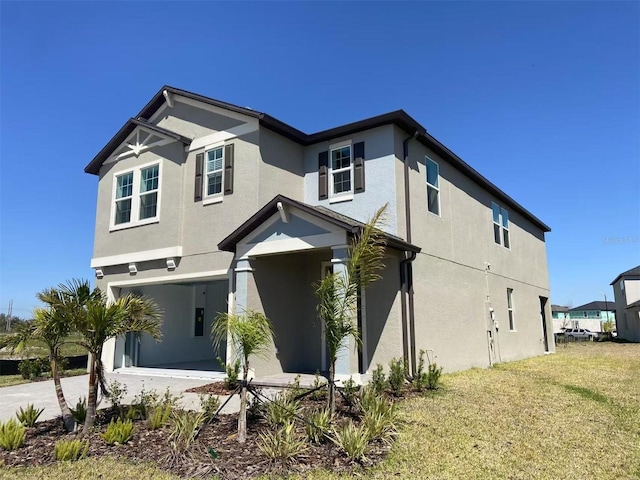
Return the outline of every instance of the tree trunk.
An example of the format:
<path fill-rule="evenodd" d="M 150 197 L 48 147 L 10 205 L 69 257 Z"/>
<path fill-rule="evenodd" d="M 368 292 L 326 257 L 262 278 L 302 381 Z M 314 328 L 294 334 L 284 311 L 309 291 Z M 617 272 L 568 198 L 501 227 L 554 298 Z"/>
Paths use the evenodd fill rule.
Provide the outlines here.
<path fill-rule="evenodd" d="M 63 421 L 65 428 L 69 433 L 75 430 L 75 421 L 64 396 L 58 371 L 58 365 L 54 353 L 51 356 L 51 370 L 57 398 L 62 415 Z"/>
<path fill-rule="evenodd" d="M 335 410 L 335 382 L 334 384 L 335 376 L 335 360 L 330 360 L 329 371 L 328 394 L 328 407 L 331 417 L 333 417 Z"/>
<path fill-rule="evenodd" d="M 245 443 L 247 434 L 247 421 L 246 417 L 247 403 L 247 390 L 246 383 L 244 383 L 241 389 L 240 398 L 240 408 L 238 422 L 238 443 Z"/>
<path fill-rule="evenodd" d="M 93 426 L 95 421 L 97 398 L 97 391 L 98 389 L 96 371 L 96 363 L 93 355 L 89 354 L 90 361 L 89 384 L 89 390 L 87 402 L 87 414 L 82 434 L 85 435 L 89 433 Z"/>

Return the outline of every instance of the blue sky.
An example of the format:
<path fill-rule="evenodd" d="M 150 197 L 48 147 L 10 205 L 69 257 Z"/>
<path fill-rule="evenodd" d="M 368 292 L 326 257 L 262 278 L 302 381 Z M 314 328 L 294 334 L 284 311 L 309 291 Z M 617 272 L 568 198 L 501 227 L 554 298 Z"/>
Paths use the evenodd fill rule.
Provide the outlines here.
<path fill-rule="evenodd" d="M 97 177 L 83 173 L 83 168 L 130 116 L 135 115 L 164 83 L 270 114 L 308 133 L 401 108 L 406 110 L 432 134 L 554 229 L 546 238 L 553 303 L 577 305 L 613 295 L 608 283 L 619 273 L 640 263 L 640 2 L 474 2 L 366 3 L 11 2 L 1 1 L 0 6 L 0 236 L 0 312 L 5 312 L 12 298 L 14 315 L 27 316 L 36 303 L 35 292 L 75 277 L 94 278 L 89 263 L 92 255 Z"/>

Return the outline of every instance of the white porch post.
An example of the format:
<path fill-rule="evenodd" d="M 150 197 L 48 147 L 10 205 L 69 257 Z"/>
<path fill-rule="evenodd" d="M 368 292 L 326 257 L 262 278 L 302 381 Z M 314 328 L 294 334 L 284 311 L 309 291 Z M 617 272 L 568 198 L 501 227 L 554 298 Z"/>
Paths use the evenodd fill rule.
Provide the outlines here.
<path fill-rule="evenodd" d="M 251 266 L 249 257 L 242 257 L 236 260 L 236 265 L 234 269 L 233 282 L 233 287 L 235 288 L 234 303 L 232 308 L 230 308 L 230 313 L 239 314 L 244 313 L 248 306 L 248 286 L 250 276 L 254 270 Z M 227 340 L 226 360 L 227 364 L 233 364 L 236 355 L 235 348 L 229 336 Z"/>
<path fill-rule="evenodd" d="M 354 370 L 351 364 L 351 353 L 355 348 L 355 340 L 351 337 L 347 337 L 343 342 L 338 350 L 335 368 L 336 380 L 341 379 L 346 379 L 351 375 L 357 372 L 357 364 Z M 348 255 L 348 249 L 346 245 L 332 246 L 332 258 L 331 262 L 333 267 L 333 272 L 345 276 L 347 275 L 345 262 Z"/>

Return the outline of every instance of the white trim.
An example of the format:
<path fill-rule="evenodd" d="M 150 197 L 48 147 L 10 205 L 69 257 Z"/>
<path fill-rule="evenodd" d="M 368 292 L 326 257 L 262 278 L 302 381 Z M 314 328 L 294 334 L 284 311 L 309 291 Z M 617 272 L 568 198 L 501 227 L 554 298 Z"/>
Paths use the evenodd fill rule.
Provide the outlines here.
<path fill-rule="evenodd" d="M 354 169 L 353 146 L 351 140 L 346 140 L 329 146 L 329 166 L 328 170 L 329 182 L 329 203 L 334 203 L 353 200 L 354 188 Z M 349 167 L 340 168 L 335 171 L 334 172 L 332 155 L 333 151 L 347 147 L 349 148 Z M 350 188 L 348 191 L 337 193 L 334 192 L 335 183 L 334 182 L 334 174 L 345 172 L 348 171 L 350 175 L 349 180 Z"/>
<path fill-rule="evenodd" d="M 94 268 L 117 265 L 154 260 L 165 258 L 182 257 L 182 246 L 175 246 L 166 248 L 134 252 L 126 254 L 93 258 L 89 267 Z"/>
<path fill-rule="evenodd" d="M 440 167 L 438 163 L 429 157 L 430 156 L 425 155 L 426 162 L 425 163 L 425 179 L 427 187 L 427 212 L 438 217 L 441 217 L 442 210 L 441 206 L 441 202 L 440 171 Z M 437 182 L 437 186 L 436 186 L 428 182 L 428 162 L 435 164 L 436 168 Z M 432 212 L 429 208 L 429 187 L 435 190 L 437 194 L 436 196 L 438 213 Z"/>
<path fill-rule="evenodd" d="M 360 293 L 361 313 L 361 329 L 362 351 L 362 369 L 365 373 L 369 370 L 368 351 L 367 321 L 366 320 L 366 290 L 363 286 Z"/>
<path fill-rule="evenodd" d="M 329 203 L 331 204 L 349 201 L 352 201 L 354 197 L 354 193 L 348 193 L 346 194 L 339 194 L 329 198 Z"/>
<path fill-rule="evenodd" d="M 188 274 L 170 275 L 145 279 L 125 280 L 108 282 L 107 287 L 109 289 L 116 287 L 122 287 L 139 286 L 160 284 L 175 283 L 182 281 L 199 280 L 218 280 L 222 279 L 221 277 L 229 278 L 229 270 L 215 270 L 210 271 Z"/>
<path fill-rule="evenodd" d="M 230 128 L 229 130 L 216 132 L 200 138 L 194 139 L 188 148 L 189 152 L 203 148 L 208 148 L 212 145 L 226 142 L 237 137 L 256 131 L 259 129 L 257 122 L 253 123 L 252 122 Z"/>
<path fill-rule="evenodd" d="M 203 168 L 204 172 L 202 185 L 203 189 L 202 196 L 203 200 L 203 204 L 217 203 L 221 202 L 224 195 L 225 183 L 225 146 L 224 142 L 219 142 L 205 147 Z M 221 165 L 220 169 L 209 172 L 208 167 L 209 163 L 208 158 L 208 153 L 221 149 Z M 209 175 L 221 174 L 220 192 L 211 194 L 208 194 Z"/>
<path fill-rule="evenodd" d="M 339 233 L 331 233 L 308 236 L 297 238 L 293 238 L 243 245 L 237 244 L 236 259 L 246 255 L 251 257 L 270 254 L 300 251 L 318 248 L 330 247 L 338 243 L 344 243 L 345 235 L 344 231 Z"/>
<path fill-rule="evenodd" d="M 290 219 L 289 217 L 289 213 L 285 208 L 282 202 L 277 202 L 277 208 L 280 214 L 280 218 L 283 224 L 284 223 L 289 223 Z"/>
<path fill-rule="evenodd" d="M 153 123 L 153 124 L 157 123 L 155 121 L 165 110 L 169 108 L 169 107 L 165 101 L 147 121 L 149 123 Z"/>
<path fill-rule="evenodd" d="M 158 158 L 154 160 L 134 167 L 126 168 L 112 173 L 112 189 L 110 210 L 109 231 L 115 231 L 159 222 L 160 218 L 162 190 L 162 172 L 163 168 L 161 159 Z M 139 219 L 140 211 L 140 196 L 153 192 L 140 193 L 141 170 L 158 165 L 158 180 L 156 212 L 156 216 L 143 219 Z M 115 224 L 116 209 L 117 177 L 128 174 L 133 173 L 132 182 L 131 207 L 130 219 L 129 222 Z"/>
<path fill-rule="evenodd" d="M 219 194 L 221 195 L 211 196 L 207 198 L 205 198 L 202 202 L 202 206 L 206 205 L 222 203 L 224 199 L 224 195 Z"/>
<path fill-rule="evenodd" d="M 135 149 L 130 145 L 128 145 L 130 149 L 129 151 L 123 152 L 117 155 L 112 155 L 103 163 L 106 164 L 116 163 L 120 160 L 132 156 L 138 156 L 143 153 L 153 148 L 167 145 L 179 141 L 172 138 L 168 138 L 160 133 L 152 132 L 156 136 L 164 137 L 164 140 L 158 141 L 148 145 L 141 145 Z M 128 141 L 124 140 L 115 150 L 117 150 L 124 145 Z M 142 127 L 137 127 L 142 130 L 147 131 L 147 129 L 143 129 Z"/>
<path fill-rule="evenodd" d="M 164 89 L 163 91 L 163 95 L 166 101 L 167 105 L 171 108 L 173 108 L 175 104 L 174 102 L 174 98 L 173 96 L 168 90 Z"/>
<path fill-rule="evenodd" d="M 328 368 L 327 349 L 326 344 L 326 338 L 325 325 L 323 321 L 321 321 L 321 334 L 320 338 L 321 344 L 321 367 L 323 371 L 326 371 Z M 325 261 L 321 261 L 321 280 L 325 278 L 325 271 L 327 267 L 331 267 L 331 271 L 333 272 L 333 266 L 331 262 Z"/>

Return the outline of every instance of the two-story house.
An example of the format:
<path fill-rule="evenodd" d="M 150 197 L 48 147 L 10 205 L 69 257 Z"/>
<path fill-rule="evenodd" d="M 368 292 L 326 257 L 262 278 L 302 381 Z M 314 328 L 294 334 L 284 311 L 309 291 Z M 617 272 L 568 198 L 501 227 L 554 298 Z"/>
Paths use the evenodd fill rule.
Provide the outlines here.
<path fill-rule="evenodd" d="M 615 300 L 616 318 L 617 334 L 619 338 L 635 342 L 640 342 L 640 265 L 618 275 L 611 283 L 613 287 Z"/>
<path fill-rule="evenodd" d="M 413 369 L 421 349 L 450 371 L 532 356 L 554 350 L 545 241 L 546 225 L 435 139 L 419 123 L 401 110 L 308 135 L 268 115 L 165 85 L 134 118 L 128 120 L 84 170 L 99 177 L 93 260 L 98 286 L 114 299 L 128 291 L 152 296 L 164 310 L 163 341 L 157 344 L 145 336 L 129 335 L 106 344 L 103 360 L 107 369 L 142 367 L 217 370 L 216 356 L 227 357 L 226 347 L 213 352 L 208 335 L 217 312 L 262 310 L 274 324 L 275 340 L 270 357 L 253 362 L 258 377 L 285 372 L 314 372 L 328 369 L 322 326 L 317 318 L 313 285 L 327 272 L 343 270 L 350 240 L 378 208 L 387 203 L 386 241 L 387 251 L 383 278 L 361 293 L 357 318 L 363 346 L 344 345 L 337 366 L 338 377 L 366 375 L 376 365 L 404 355 Z"/>

